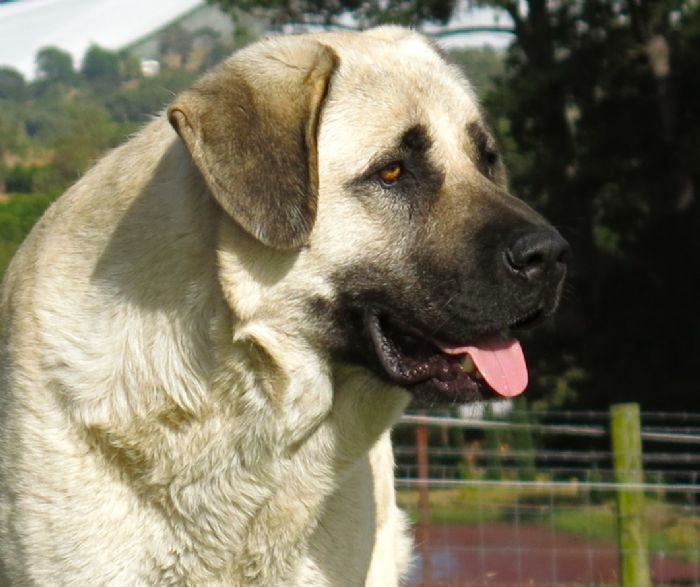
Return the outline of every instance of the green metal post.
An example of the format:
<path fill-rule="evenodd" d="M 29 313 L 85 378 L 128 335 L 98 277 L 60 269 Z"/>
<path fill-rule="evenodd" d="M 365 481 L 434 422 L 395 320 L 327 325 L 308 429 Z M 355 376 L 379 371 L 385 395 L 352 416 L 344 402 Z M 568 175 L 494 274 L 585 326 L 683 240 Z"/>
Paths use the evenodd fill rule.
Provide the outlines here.
<path fill-rule="evenodd" d="M 644 481 L 642 461 L 642 451 L 640 427 L 640 413 L 638 404 L 620 404 L 610 407 L 613 460 L 616 482 L 621 485 L 617 488 L 618 528 L 620 559 L 620 575 L 622 587 L 651 587 L 651 582 L 644 517 L 644 492 L 641 486 Z"/>

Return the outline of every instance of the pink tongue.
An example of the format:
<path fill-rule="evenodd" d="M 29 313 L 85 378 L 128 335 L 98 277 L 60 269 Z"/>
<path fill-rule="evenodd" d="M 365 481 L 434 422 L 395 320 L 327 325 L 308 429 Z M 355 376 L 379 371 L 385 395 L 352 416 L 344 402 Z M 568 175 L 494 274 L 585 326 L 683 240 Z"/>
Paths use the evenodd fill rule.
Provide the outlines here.
<path fill-rule="evenodd" d="M 461 355 L 468 354 L 487 383 L 499 394 L 505 397 L 513 397 L 522 393 L 526 388 L 528 381 L 528 375 L 526 363 L 520 343 L 516 339 L 493 338 L 480 341 L 476 344 L 459 347 L 448 347 L 440 345 L 444 353 L 455 355 Z"/>

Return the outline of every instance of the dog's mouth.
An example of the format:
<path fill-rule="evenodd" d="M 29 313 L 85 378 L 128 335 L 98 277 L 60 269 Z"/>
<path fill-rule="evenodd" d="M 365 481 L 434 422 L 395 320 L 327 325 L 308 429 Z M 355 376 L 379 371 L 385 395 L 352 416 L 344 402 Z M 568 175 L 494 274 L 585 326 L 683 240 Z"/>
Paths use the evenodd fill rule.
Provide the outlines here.
<path fill-rule="evenodd" d="M 365 325 L 380 363 L 390 380 L 431 401 L 454 402 L 462 403 L 476 400 L 495 394 L 505 397 L 513 397 L 525 391 L 528 380 L 527 368 L 521 347 L 516 339 L 494 334 L 481 337 L 461 345 L 446 344 L 375 309 L 366 309 L 365 314 Z M 517 327 L 537 321 L 538 317 L 530 316 L 518 322 Z"/>

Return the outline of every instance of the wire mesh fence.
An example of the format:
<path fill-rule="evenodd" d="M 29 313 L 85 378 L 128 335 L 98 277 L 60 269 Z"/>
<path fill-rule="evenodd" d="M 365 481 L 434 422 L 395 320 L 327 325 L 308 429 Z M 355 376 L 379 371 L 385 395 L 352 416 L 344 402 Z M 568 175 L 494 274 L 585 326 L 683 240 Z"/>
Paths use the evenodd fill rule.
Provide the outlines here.
<path fill-rule="evenodd" d="M 396 432 L 397 499 L 415 522 L 416 558 L 410 585 L 423 587 L 502 586 L 602 586 L 623 585 L 627 587 L 700 585 L 700 476 L 696 470 L 700 455 L 693 445 L 700 444 L 700 414 L 642 414 L 643 469 L 635 482 L 622 481 L 614 466 L 608 413 L 509 414 L 499 418 L 466 418 L 453 414 L 409 414 Z M 631 573 L 623 565 L 645 566 L 648 575 Z M 623 500 L 640 495 L 643 501 L 630 510 Z M 641 528 L 641 534 L 628 536 L 635 523 Z M 421 427 L 424 432 L 423 445 L 415 440 Z"/>

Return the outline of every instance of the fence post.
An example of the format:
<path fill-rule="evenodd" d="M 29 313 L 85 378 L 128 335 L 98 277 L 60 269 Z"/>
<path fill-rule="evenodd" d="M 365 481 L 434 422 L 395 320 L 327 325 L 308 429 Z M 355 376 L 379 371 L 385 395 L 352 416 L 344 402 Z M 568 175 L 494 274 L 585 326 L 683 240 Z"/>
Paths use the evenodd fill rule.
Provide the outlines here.
<path fill-rule="evenodd" d="M 418 474 L 419 483 L 418 524 L 416 530 L 416 538 L 421 552 L 422 584 L 429 585 L 432 577 L 429 543 L 430 525 L 429 473 L 428 450 L 429 431 L 427 426 L 419 423 L 416 427 L 416 439 Z"/>
<path fill-rule="evenodd" d="M 428 426 L 419 423 L 416 427 L 417 458 L 419 485 L 419 524 L 426 525 L 430 523 L 430 507 L 428 482 L 429 478 L 428 447 Z"/>
<path fill-rule="evenodd" d="M 622 587 L 650 587 L 651 583 L 644 518 L 644 492 L 642 488 L 629 486 L 643 484 L 642 450 L 640 428 L 640 413 L 638 404 L 628 403 L 614 405 L 610 408 L 612 449 L 616 483 L 620 484 L 617 489 L 618 529 L 620 560 L 620 575 Z"/>

